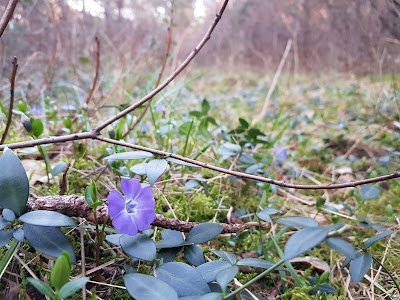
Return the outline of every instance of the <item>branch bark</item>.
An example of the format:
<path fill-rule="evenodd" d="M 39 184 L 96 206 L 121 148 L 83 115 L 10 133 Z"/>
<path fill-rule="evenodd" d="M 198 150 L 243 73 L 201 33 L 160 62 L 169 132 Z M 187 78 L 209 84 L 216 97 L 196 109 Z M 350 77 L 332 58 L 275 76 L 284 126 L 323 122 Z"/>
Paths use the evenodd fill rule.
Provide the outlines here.
<path fill-rule="evenodd" d="M 18 0 L 10 0 L 7 6 L 4 14 L 1 20 L 0 21 L 0 37 L 2 36 L 5 30 L 11 19 L 14 12 L 16 6 L 18 2 Z"/>
<path fill-rule="evenodd" d="M 56 211 L 71 217 L 82 217 L 94 223 L 94 216 L 93 211 L 87 204 L 83 196 L 70 195 L 68 196 L 48 196 L 35 198 L 29 200 L 27 205 L 29 211 L 40 210 Z M 151 224 L 154 226 L 185 232 L 191 231 L 190 230 L 199 223 L 193 222 L 182 221 L 177 219 L 167 218 L 161 215 L 157 214 L 156 220 Z M 252 227 L 257 227 L 267 229 L 271 226 L 269 223 L 261 222 L 249 222 L 242 224 L 234 224 L 220 223 L 224 228 L 223 233 L 232 233 L 239 232 Z M 97 208 L 97 218 L 99 223 L 104 223 L 108 214 L 108 207 L 105 203 Z"/>

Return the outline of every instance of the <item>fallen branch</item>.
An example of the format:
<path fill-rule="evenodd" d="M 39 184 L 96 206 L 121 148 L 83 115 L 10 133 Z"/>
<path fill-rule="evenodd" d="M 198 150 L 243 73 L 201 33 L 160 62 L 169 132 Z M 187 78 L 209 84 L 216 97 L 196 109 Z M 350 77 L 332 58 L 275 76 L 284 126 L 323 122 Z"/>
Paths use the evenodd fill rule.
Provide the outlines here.
<path fill-rule="evenodd" d="M 93 211 L 85 201 L 84 196 L 70 195 L 68 196 L 47 196 L 30 199 L 27 205 L 29 211 L 40 210 L 56 211 L 71 217 L 82 217 L 94 223 L 94 216 Z M 182 221 L 177 219 L 167 218 L 159 214 L 157 214 L 156 220 L 151 224 L 154 226 L 185 232 L 191 231 L 190 230 L 199 223 L 193 222 Z M 242 224 L 234 224 L 220 223 L 224 228 L 223 233 L 232 233 L 239 232 L 252 227 L 256 227 L 268 229 L 270 225 L 269 223 L 261 222 L 249 222 Z M 97 208 L 97 218 L 99 223 L 104 223 L 108 214 L 108 207 L 105 203 Z"/>

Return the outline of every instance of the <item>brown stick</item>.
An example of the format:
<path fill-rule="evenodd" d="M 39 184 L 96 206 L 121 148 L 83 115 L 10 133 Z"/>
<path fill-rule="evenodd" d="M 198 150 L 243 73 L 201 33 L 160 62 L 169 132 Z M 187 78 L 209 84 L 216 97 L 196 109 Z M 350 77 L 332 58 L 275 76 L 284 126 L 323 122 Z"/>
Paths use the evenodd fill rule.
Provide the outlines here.
<path fill-rule="evenodd" d="M 13 66 L 13 68 L 12 73 L 10 81 L 11 82 L 10 87 L 10 98 L 9 109 L 8 113 L 6 126 L 1 139 L 0 144 L 3 144 L 7 136 L 12 120 L 12 112 L 14 104 L 14 98 L 15 82 L 18 66 L 17 59 L 15 56 L 12 62 Z"/>
<path fill-rule="evenodd" d="M 93 222 L 94 222 L 94 215 L 92 210 L 85 201 L 84 196 L 71 195 L 67 196 L 47 196 L 29 200 L 27 205 L 29 211 L 40 210 L 47 210 L 59 212 L 71 217 L 81 217 Z M 167 218 L 161 215 L 157 214 L 156 220 L 151 224 L 154 226 L 186 232 L 190 231 L 194 226 L 198 224 L 197 222 L 190 222 L 182 221 L 177 219 Z M 224 228 L 223 233 L 232 233 L 242 231 L 254 227 L 264 228 L 267 229 L 271 224 L 263 222 L 249 222 L 242 224 L 234 224 L 220 223 Z M 108 208 L 106 204 L 97 207 L 97 219 L 99 223 L 104 223 L 108 215 Z"/>
<path fill-rule="evenodd" d="M 2 36 L 5 30 L 11 19 L 18 1 L 19 0 L 10 0 L 7 6 L 4 14 L 1 20 L 0 21 L 0 37 Z"/>
<path fill-rule="evenodd" d="M 200 42 L 179 67 L 160 85 L 155 89 L 140 100 L 126 109 L 102 123 L 92 130 L 98 133 L 108 126 L 136 109 L 150 100 L 164 89 L 184 70 L 197 55 L 199 52 L 211 37 L 211 35 L 222 16 L 223 13 L 229 1 L 230 0 L 225 0 L 219 12 L 216 16 L 213 22 Z"/>
<path fill-rule="evenodd" d="M 158 77 L 154 86 L 154 89 L 157 88 L 160 83 L 163 74 L 170 54 L 170 51 L 172 39 L 172 34 L 173 12 L 173 1 L 171 1 L 171 5 L 170 16 L 167 30 L 166 47 L 165 54 L 163 60 L 161 69 L 158 75 Z M 141 121 L 147 112 L 151 104 L 153 98 L 151 98 L 148 102 L 140 116 L 137 119 L 128 129 L 122 136 L 122 139 L 126 137 Z"/>
<path fill-rule="evenodd" d="M 93 96 L 94 92 L 95 91 L 99 75 L 100 63 L 100 42 L 98 38 L 99 37 L 95 37 L 96 48 L 95 52 L 96 64 L 95 71 L 95 75 L 92 84 L 92 86 L 89 92 L 85 102 L 88 107 L 89 103 Z"/>

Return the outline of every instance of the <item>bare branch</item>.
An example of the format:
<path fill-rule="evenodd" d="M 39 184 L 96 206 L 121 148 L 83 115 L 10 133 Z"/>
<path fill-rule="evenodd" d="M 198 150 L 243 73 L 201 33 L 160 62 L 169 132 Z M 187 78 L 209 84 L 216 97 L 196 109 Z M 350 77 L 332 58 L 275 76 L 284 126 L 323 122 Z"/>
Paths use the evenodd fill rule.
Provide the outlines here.
<path fill-rule="evenodd" d="M 38 210 L 47 210 L 59 212 L 71 217 L 81 217 L 93 222 L 94 222 L 94 215 L 92 210 L 85 201 L 84 196 L 71 195 L 67 196 L 47 196 L 29 200 L 27 205 L 29 211 Z M 182 221 L 177 219 L 167 218 L 161 215 L 157 214 L 156 220 L 151 224 L 154 226 L 186 232 L 190 231 L 194 226 L 198 224 L 197 222 L 192 222 Z M 220 223 L 224 228 L 223 233 L 232 233 L 242 231 L 254 227 L 269 228 L 270 224 L 263 222 L 249 222 L 242 224 L 234 224 Z M 97 207 L 97 218 L 98 222 L 103 223 L 108 220 L 109 223 L 108 212 L 108 208 L 106 204 Z"/>
<path fill-rule="evenodd" d="M 7 6 L 4 14 L 1 20 L 0 21 L 0 37 L 2 36 L 5 30 L 11 19 L 14 12 L 16 6 L 18 2 L 18 0 L 10 0 Z"/>
<path fill-rule="evenodd" d="M 222 16 L 223 13 L 229 1 L 230 0 L 225 0 L 219 12 L 216 16 L 213 22 L 200 42 L 184 61 L 164 82 L 155 89 L 140 100 L 126 109 L 122 111 L 116 115 L 110 118 L 92 130 L 96 132 L 99 132 L 111 124 L 139 107 L 149 101 L 171 83 L 189 64 L 196 56 L 203 47 L 211 37 L 211 35 Z"/>
<path fill-rule="evenodd" d="M 100 42 L 98 38 L 99 37 L 95 37 L 96 48 L 95 53 L 96 62 L 95 71 L 95 75 L 93 81 L 92 86 L 85 101 L 86 105 L 89 105 L 89 103 L 93 96 L 94 92 L 95 91 L 99 75 L 100 63 Z"/>
<path fill-rule="evenodd" d="M 287 188 L 314 190 L 336 189 L 352 187 L 394 179 L 400 177 L 400 172 L 396 172 L 391 174 L 357 181 L 343 183 L 333 184 L 309 185 L 304 185 L 292 183 L 288 183 L 284 181 L 280 181 L 273 179 L 251 174 L 248 174 L 219 167 L 192 159 L 164 151 L 149 148 L 137 145 L 115 140 L 101 136 L 96 136 L 94 139 L 121 146 L 137 150 L 146 151 L 160 156 L 173 158 L 205 168 L 225 174 L 231 175 L 240 178 L 253 180 L 267 183 Z"/>
<path fill-rule="evenodd" d="M 157 88 L 160 83 L 162 77 L 170 54 L 170 50 L 172 41 L 172 34 L 173 12 L 173 1 L 171 1 L 171 6 L 169 22 L 167 30 L 166 46 L 164 58 L 162 64 L 162 66 L 158 75 L 158 77 L 154 86 L 154 88 Z M 140 116 L 138 118 L 128 129 L 122 136 L 122 138 L 125 138 L 140 122 L 143 118 L 147 112 L 151 104 L 153 98 L 151 98 L 148 102 Z"/>
<path fill-rule="evenodd" d="M 7 136 L 12 120 L 12 112 L 14 104 L 14 98 L 15 82 L 18 66 L 17 59 L 15 56 L 12 63 L 13 64 L 13 68 L 10 81 L 11 82 L 10 87 L 10 98 L 9 109 L 8 113 L 6 126 L 1 139 L 0 144 L 3 144 Z"/>

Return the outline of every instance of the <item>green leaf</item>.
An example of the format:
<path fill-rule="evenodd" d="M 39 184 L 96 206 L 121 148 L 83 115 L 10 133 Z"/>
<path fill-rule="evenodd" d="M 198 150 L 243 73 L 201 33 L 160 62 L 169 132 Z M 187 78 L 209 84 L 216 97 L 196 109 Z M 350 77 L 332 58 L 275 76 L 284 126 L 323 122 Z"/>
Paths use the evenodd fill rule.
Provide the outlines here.
<path fill-rule="evenodd" d="M 202 107 L 202 111 L 201 111 L 203 115 L 207 115 L 210 109 L 210 105 L 208 101 L 205 98 L 202 102 L 201 107 L 202 105 L 201 109 Z"/>
<path fill-rule="evenodd" d="M 92 206 L 96 204 L 99 202 L 98 199 L 98 194 L 96 185 L 94 181 L 93 180 L 89 183 L 91 184 L 85 189 L 85 200 L 91 208 L 95 208 Z"/>
<path fill-rule="evenodd" d="M 157 180 L 166 170 L 168 166 L 168 162 L 164 159 L 154 159 L 147 163 L 146 168 L 146 174 L 149 180 L 150 184 L 150 185 L 154 185 L 154 184 Z"/>
<path fill-rule="evenodd" d="M 258 218 L 259 218 L 267 222 L 271 222 L 271 220 L 270 215 L 278 213 L 279 211 L 273 208 L 265 208 L 256 214 Z"/>
<path fill-rule="evenodd" d="M 149 237 L 145 235 L 141 234 L 134 235 L 136 236 L 122 235 L 120 238 L 120 243 L 123 250 L 128 254 L 134 257 L 142 260 L 151 261 L 156 258 L 156 248 L 153 240 Z"/>
<path fill-rule="evenodd" d="M 319 226 L 321 227 L 308 227 L 297 232 L 290 237 L 285 246 L 284 255 L 284 260 L 289 260 L 307 251 L 323 242 L 331 229 L 330 227 Z"/>
<path fill-rule="evenodd" d="M 76 226 L 75 222 L 69 217 L 54 211 L 39 210 L 35 211 L 32 211 L 25 214 L 20 217 L 19 221 L 29 224 L 33 225 L 42 226 L 59 227 L 64 226 Z"/>
<path fill-rule="evenodd" d="M 267 269 L 273 266 L 275 264 L 263 259 L 257 258 L 245 258 L 240 260 L 237 263 L 237 265 L 241 266 L 245 266 L 258 268 Z M 281 267 L 278 267 L 278 268 L 274 270 L 279 271 L 285 270 Z"/>
<path fill-rule="evenodd" d="M 42 123 L 40 119 L 30 118 L 30 120 L 32 127 L 32 133 L 37 139 L 43 133 L 44 129 L 43 123 Z"/>
<path fill-rule="evenodd" d="M 177 254 L 181 251 L 183 247 L 177 247 L 175 248 L 163 248 L 158 251 L 157 256 L 158 259 L 162 260 L 163 264 L 164 263 L 175 261 L 174 260 Z"/>
<path fill-rule="evenodd" d="M 143 162 L 145 163 L 140 163 L 135 165 L 130 168 L 130 171 L 138 175 L 142 176 L 146 174 L 146 167 L 147 163 Z"/>
<path fill-rule="evenodd" d="M 23 242 L 25 237 L 24 232 L 21 228 L 20 228 L 13 230 L 13 236 L 17 241 L 22 242 Z"/>
<path fill-rule="evenodd" d="M 25 113 L 26 113 L 28 107 L 26 102 L 22 100 L 18 100 L 17 103 L 17 109 L 22 112 Z"/>
<path fill-rule="evenodd" d="M 121 246 L 120 243 L 120 239 L 122 235 L 125 235 L 123 234 L 109 234 L 111 235 L 107 235 L 105 239 L 109 242 L 117 246 Z"/>
<path fill-rule="evenodd" d="M 360 187 L 359 190 L 360 195 L 363 200 L 370 200 L 379 197 L 380 193 L 380 188 L 375 184 L 367 184 Z"/>
<path fill-rule="evenodd" d="M 75 263 L 75 255 L 71 244 L 64 234 L 57 227 L 39 226 L 29 224 L 25 223 L 23 228 L 26 238 L 32 247 L 41 252 L 53 257 L 57 257 L 63 252 L 68 252 L 72 263 Z"/>
<path fill-rule="evenodd" d="M 61 162 L 57 164 L 53 167 L 53 168 L 51 172 L 53 176 L 56 176 L 60 174 L 65 171 L 66 167 L 67 169 L 67 164 L 65 162 Z"/>
<path fill-rule="evenodd" d="M 81 277 L 68 282 L 60 289 L 58 294 L 61 299 L 64 299 L 74 294 L 79 290 L 88 282 L 90 278 L 88 277 Z"/>
<path fill-rule="evenodd" d="M 326 242 L 328 246 L 341 254 L 346 256 L 346 258 L 353 259 L 355 258 L 357 254 L 357 250 L 348 242 L 340 238 L 332 237 L 333 238 L 328 238 L 327 237 Z"/>
<path fill-rule="evenodd" d="M 147 275 L 137 273 L 133 273 L 124 276 L 123 279 L 126 287 L 129 294 L 137 300 L 161 300 L 159 299 L 178 300 L 178 294 L 173 288 L 163 281 L 155 277 Z"/>
<path fill-rule="evenodd" d="M 4 210 L 3 208 L 2 215 L 5 221 L 11 222 L 15 222 L 14 221 L 16 217 L 13 211 L 9 209 L 5 208 Z"/>
<path fill-rule="evenodd" d="M 132 160 L 149 158 L 153 158 L 154 156 L 152 153 L 143 151 L 132 151 L 130 152 L 118 153 L 105 157 L 104 160 Z"/>
<path fill-rule="evenodd" d="M 277 222 L 277 223 L 298 228 L 314 227 L 318 227 L 319 225 L 319 223 L 315 220 L 311 218 L 305 217 L 287 217 L 283 218 L 280 218 Z"/>
<path fill-rule="evenodd" d="M 10 241 L 13 236 L 13 231 L 15 230 L 1 230 L 0 233 L 0 248 L 6 245 Z"/>
<path fill-rule="evenodd" d="M 372 263 L 372 257 L 369 253 L 365 253 L 363 254 L 358 256 L 353 260 L 352 261 L 349 269 L 350 275 L 352 279 L 354 282 L 358 282 L 362 280 L 364 276 L 370 268 Z"/>
<path fill-rule="evenodd" d="M 186 182 L 185 187 L 184 189 L 186 190 L 184 191 L 188 191 L 192 189 L 197 187 L 199 184 L 200 183 L 196 180 L 190 180 Z"/>
<path fill-rule="evenodd" d="M 175 248 L 184 245 L 184 239 L 181 232 L 173 230 L 167 229 L 161 230 L 161 234 L 163 238 L 163 240 L 156 242 L 156 247 L 159 248 Z"/>
<path fill-rule="evenodd" d="M 237 260 L 236 255 L 230 252 L 217 250 L 210 251 L 219 257 L 232 264 L 232 265 L 236 264 Z"/>
<path fill-rule="evenodd" d="M 196 168 L 200 168 L 202 167 L 191 163 L 189 163 L 175 158 L 169 157 L 165 159 L 169 162 L 171 162 L 177 164 L 179 164 L 185 166 Z"/>
<path fill-rule="evenodd" d="M 225 290 L 227 286 L 232 280 L 236 275 L 238 273 L 239 269 L 237 266 L 232 266 L 230 267 L 222 270 L 217 274 L 216 279 L 217 283 L 219 284 L 222 290 Z"/>
<path fill-rule="evenodd" d="M 211 240 L 220 234 L 223 230 L 224 229 L 222 225 L 215 223 L 202 223 L 193 227 L 189 232 L 186 239 L 187 242 L 197 244 L 205 243 Z"/>
<path fill-rule="evenodd" d="M 67 252 L 63 252 L 57 259 L 51 271 L 50 276 L 50 281 L 53 287 L 55 288 L 56 292 L 60 290 L 69 280 L 69 276 L 71 275 L 71 265 L 69 256 Z"/>
<path fill-rule="evenodd" d="M 178 262 L 170 262 L 162 265 L 156 269 L 157 278 L 162 280 L 175 289 L 179 297 L 190 296 L 203 295 L 211 291 L 207 283 L 199 272 L 195 269 L 186 264 Z"/>
<path fill-rule="evenodd" d="M 38 291 L 44 295 L 53 299 L 53 298 L 55 294 L 48 284 L 38 279 L 35 279 L 30 277 L 26 279 L 28 280 L 28 282 L 32 284 Z"/>
<path fill-rule="evenodd" d="M 215 280 L 218 273 L 222 270 L 228 268 L 232 266 L 229 262 L 222 260 L 217 260 L 215 261 L 211 261 L 196 267 L 196 270 L 198 270 L 205 280 L 207 282 L 211 282 Z"/>
<path fill-rule="evenodd" d="M 205 261 L 204 255 L 202 250 L 199 246 L 195 245 L 184 246 L 184 251 L 185 259 L 191 264 L 195 266 L 198 266 L 206 262 Z"/>
<path fill-rule="evenodd" d="M 7 251 L 3 256 L 0 261 L 0 279 L 1 279 L 8 266 L 12 259 L 14 254 L 17 252 L 19 244 L 20 244 L 17 240 L 13 240 L 9 247 Z"/>
<path fill-rule="evenodd" d="M 10 149 L 6 148 L 0 158 L 0 206 L 3 208 L 7 208 L 13 211 L 18 216 L 22 214 L 26 209 L 26 205 L 29 195 L 29 182 L 25 171 L 18 157 Z"/>
<path fill-rule="evenodd" d="M 379 240 L 391 235 L 393 232 L 392 230 L 389 230 L 382 232 L 370 238 L 364 242 L 364 244 L 365 248 L 369 248 L 371 246 L 376 242 L 379 241 Z"/>

